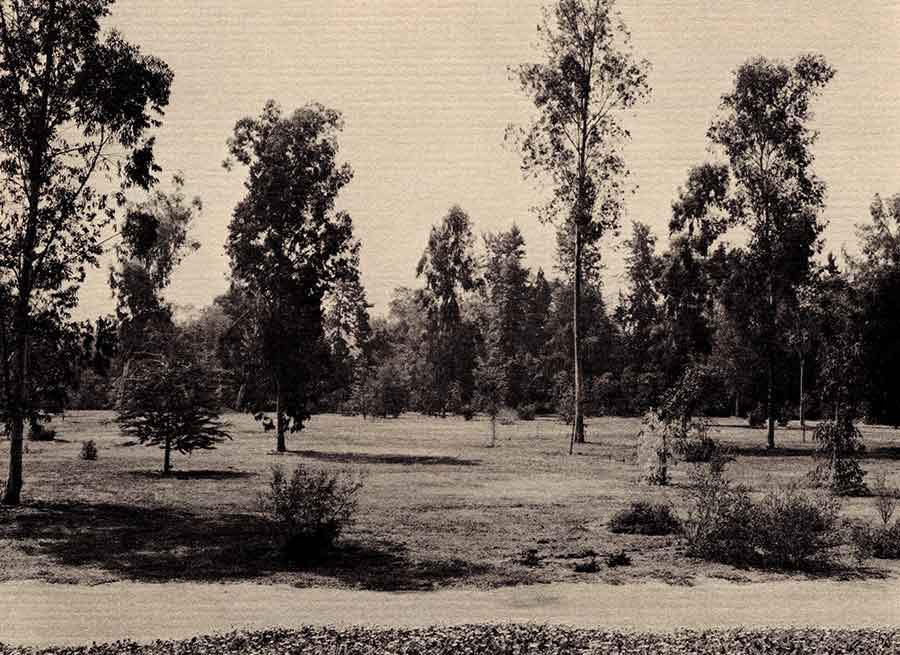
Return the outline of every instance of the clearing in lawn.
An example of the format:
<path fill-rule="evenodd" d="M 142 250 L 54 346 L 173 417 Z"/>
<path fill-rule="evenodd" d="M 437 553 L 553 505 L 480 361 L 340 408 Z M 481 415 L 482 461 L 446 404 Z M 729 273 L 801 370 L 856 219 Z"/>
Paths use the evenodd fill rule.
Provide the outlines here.
<path fill-rule="evenodd" d="M 287 455 L 273 455 L 274 438 L 245 415 L 229 415 L 233 439 L 213 451 L 174 457 L 175 474 L 161 477 L 161 451 L 135 444 L 120 434 L 109 412 L 74 412 L 53 424 L 60 434 L 55 442 L 28 443 L 26 506 L 0 510 L 0 579 L 84 583 L 114 581 L 244 581 L 389 590 L 423 590 L 460 585 L 488 587 L 547 582 L 628 582 L 652 579 L 688 585 L 697 578 L 712 577 L 751 582 L 784 578 L 784 572 L 740 570 L 687 557 L 677 538 L 610 534 L 606 525 L 612 515 L 636 500 L 669 501 L 677 508 L 689 464 L 674 467 L 672 488 L 652 488 L 638 482 L 634 456 L 638 419 L 596 418 L 588 422 L 588 442 L 568 457 L 568 427 L 549 418 L 499 427 L 498 448 L 486 448 L 491 432 L 486 420 L 437 419 L 408 415 L 396 420 L 364 421 L 359 417 L 318 416 L 290 440 Z M 290 468 L 298 462 L 321 467 L 363 469 L 367 475 L 356 523 L 343 537 L 335 554 L 321 563 L 298 570 L 282 563 L 256 507 L 275 463 Z M 732 478 L 758 492 L 802 477 L 813 467 L 811 442 L 802 443 L 799 429 L 780 430 L 778 452 L 766 453 L 763 431 L 749 429 L 736 419 L 718 421 L 713 434 L 736 451 L 737 459 L 729 468 Z M 864 431 L 868 450 L 862 463 L 871 476 L 884 472 L 890 485 L 900 486 L 896 463 L 900 455 L 894 430 L 866 427 Z M 873 498 L 845 499 L 841 515 L 874 523 L 879 521 Z M 875 561 L 836 572 L 839 577 L 885 577 L 898 571 L 892 563 Z M 604 555 L 623 550 L 630 556 L 631 566 L 608 568 Z M 97 461 L 80 459 L 82 443 L 90 438 L 98 445 Z M 582 566 L 596 558 L 600 567 Z"/>

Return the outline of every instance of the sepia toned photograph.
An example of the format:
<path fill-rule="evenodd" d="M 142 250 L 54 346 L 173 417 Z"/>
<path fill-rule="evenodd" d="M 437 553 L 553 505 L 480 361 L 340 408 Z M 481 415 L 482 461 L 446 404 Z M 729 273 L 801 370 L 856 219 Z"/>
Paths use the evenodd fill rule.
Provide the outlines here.
<path fill-rule="evenodd" d="M 0 655 L 900 655 L 900 2 L 883 0 L 0 0 Z"/>

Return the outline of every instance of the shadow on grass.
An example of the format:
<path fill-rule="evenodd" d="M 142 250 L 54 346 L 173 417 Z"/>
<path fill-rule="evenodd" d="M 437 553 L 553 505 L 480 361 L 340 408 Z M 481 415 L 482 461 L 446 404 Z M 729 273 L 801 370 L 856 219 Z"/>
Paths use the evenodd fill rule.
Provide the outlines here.
<path fill-rule="evenodd" d="M 289 450 L 286 454 L 322 461 L 350 464 L 376 464 L 399 465 L 434 465 L 457 466 L 478 466 L 481 462 L 477 460 L 464 459 L 448 456 L 424 456 L 400 454 L 378 454 L 343 452 L 325 452 L 305 450 L 301 451 Z"/>
<path fill-rule="evenodd" d="M 810 443 L 809 447 L 777 447 L 771 450 L 763 446 L 744 446 L 728 444 L 729 449 L 734 455 L 742 457 L 811 457 L 815 455 L 815 443 Z M 869 459 L 900 460 L 900 447 L 884 446 L 886 447 L 870 447 L 859 456 L 863 460 Z"/>
<path fill-rule="evenodd" d="M 104 503 L 32 503 L 9 513 L 0 524 L 0 537 L 20 542 L 17 547 L 28 554 L 48 556 L 63 565 L 97 567 L 128 580 L 150 582 L 177 581 L 215 582 L 259 579 L 277 574 L 292 573 L 298 575 L 297 586 L 330 577 L 340 585 L 380 591 L 427 590 L 489 571 L 488 567 L 457 560 L 411 560 L 403 547 L 389 542 L 369 543 L 341 542 L 334 551 L 320 561 L 299 569 L 284 562 L 273 543 L 268 523 L 260 516 L 251 514 L 203 515 L 176 509 Z"/>
<path fill-rule="evenodd" d="M 165 475 L 160 471 L 146 470 L 148 471 L 131 471 L 126 474 L 132 477 L 136 477 L 148 479 L 169 480 L 225 480 L 244 479 L 258 477 L 258 473 L 242 471 L 214 470 L 205 470 L 173 471 L 169 475 Z"/>

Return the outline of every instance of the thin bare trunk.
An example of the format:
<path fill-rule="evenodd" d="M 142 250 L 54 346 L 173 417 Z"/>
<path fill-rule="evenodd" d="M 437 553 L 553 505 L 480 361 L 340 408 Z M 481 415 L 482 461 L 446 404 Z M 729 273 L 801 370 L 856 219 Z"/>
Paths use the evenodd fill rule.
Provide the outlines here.
<path fill-rule="evenodd" d="M 800 386 L 799 409 L 799 414 L 802 436 L 802 440 L 805 444 L 806 438 L 806 432 L 804 398 L 804 381 L 805 363 L 804 358 L 801 354 L 800 371 Z"/>
<path fill-rule="evenodd" d="M 580 322 L 581 324 L 582 278 L 582 238 L 580 226 L 576 217 L 575 232 L 575 259 L 573 312 L 574 396 L 574 443 L 584 443 L 584 429 L 582 409 L 583 401 Z"/>

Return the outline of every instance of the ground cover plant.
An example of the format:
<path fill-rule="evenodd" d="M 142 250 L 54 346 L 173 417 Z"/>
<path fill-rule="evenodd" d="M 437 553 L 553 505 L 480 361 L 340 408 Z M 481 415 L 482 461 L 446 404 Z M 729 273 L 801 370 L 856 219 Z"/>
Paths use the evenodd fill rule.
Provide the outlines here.
<path fill-rule="evenodd" d="M 671 505 L 681 519 L 689 518 L 682 494 L 696 465 L 682 464 L 672 469 L 672 487 L 662 488 L 639 484 L 633 453 L 639 419 L 595 418 L 588 421 L 587 442 L 568 457 L 569 427 L 549 417 L 498 427 L 497 448 L 484 448 L 489 419 L 430 418 L 409 414 L 387 421 L 328 415 L 316 416 L 285 455 L 274 454 L 271 438 L 247 415 L 223 415 L 233 439 L 226 447 L 176 459 L 169 477 L 158 474 L 159 454 L 120 432 L 110 412 L 71 412 L 49 425 L 60 433 L 56 442 L 30 443 L 27 461 L 31 482 L 24 507 L 0 512 L 0 579 L 90 583 L 118 580 L 248 581 L 393 590 L 427 590 L 450 586 L 492 587 L 543 582 L 683 581 L 711 576 L 767 581 L 797 574 L 773 570 L 735 570 L 734 566 L 693 557 L 678 534 L 660 537 L 609 533 L 608 522 L 636 499 Z M 330 555 L 312 566 L 297 567 L 286 562 L 271 539 L 270 522 L 258 512 L 257 498 L 269 485 L 273 464 L 290 471 L 298 464 L 333 473 L 348 468 L 366 473 L 355 522 L 343 532 Z M 753 431 L 732 419 L 711 425 L 710 433 L 736 456 L 726 471 L 733 484 L 748 487 L 751 500 L 758 501 L 770 491 L 790 483 L 811 467 L 815 443 L 802 443 L 799 429 L 781 431 L 782 450 L 768 454 Z M 885 428 L 862 426 L 868 448 L 860 461 L 874 478 L 884 472 L 889 486 L 898 485 L 896 432 Z M 868 525 L 881 524 L 874 498 L 843 498 L 838 518 Z M 867 576 L 898 570 L 892 561 L 871 560 L 862 567 L 843 570 L 842 575 Z M 603 563 L 607 553 L 627 551 L 632 566 L 611 569 Z M 573 554 L 586 561 L 594 555 L 602 565 L 595 573 L 575 573 Z M 93 438 L 101 455 L 95 462 L 79 459 L 82 442 Z M 522 564 L 522 554 L 532 549 L 541 566 Z M 10 446 L 0 440 L 0 454 Z"/>
<path fill-rule="evenodd" d="M 206 636 L 178 642 L 156 642 L 148 645 L 125 642 L 72 648 L 39 650 L 0 645 L 0 655 L 110 655 L 126 652 L 132 655 L 198 655 L 202 653 L 274 655 L 509 655 L 516 654 L 553 655 L 647 655 L 661 653 L 672 655 L 697 655 L 725 653 L 732 655 L 780 655 L 894 654 L 900 649 L 900 630 L 836 630 L 814 629 L 685 631 L 668 634 L 635 633 L 534 625 L 470 625 L 418 629 L 328 628 L 303 628 L 295 630 L 275 630 Z"/>

